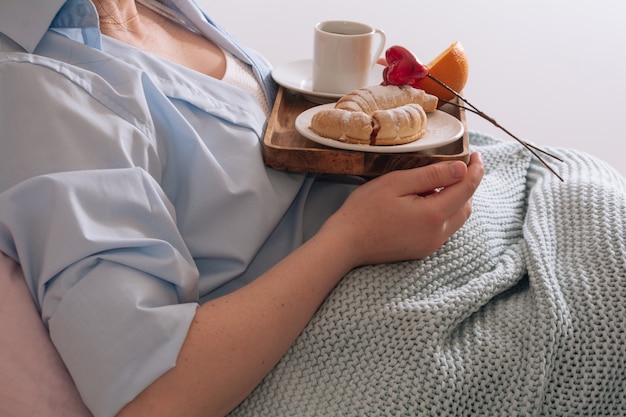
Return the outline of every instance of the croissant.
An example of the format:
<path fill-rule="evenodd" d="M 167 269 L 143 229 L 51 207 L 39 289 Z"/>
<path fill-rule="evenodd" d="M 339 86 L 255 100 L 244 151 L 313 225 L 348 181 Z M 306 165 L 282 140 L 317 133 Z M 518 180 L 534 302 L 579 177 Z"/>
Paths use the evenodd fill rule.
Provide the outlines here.
<path fill-rule="evenodd" d="M 341 97 L 332 109 L 323 110 L 314 114 L 311 120 L 310 127 L 314 132 L 324 137 L 350 143 L 376 145 L 394 145 L 412 142 L 424 136 L 427 119 L 426 113 L 436 110 L 437 104 L 437 97 L 428 94 L 421 90 L 408 86 L 399 86 L 391 85 L 387 86 L 377 85 L 355 90 Z"/>
<path fill-rule="evenodd" d="M 425 110 L 419 105 L 414 103 L 386 110 L 377 110 L 371 115 L 374 123 L 373 131 L 375 139 L 373 144 L 378 145 L 392 145 L 408 143 L 412 142 L 422 137 L 426 131 L 427 116 Z"/>
<path fill-rule="evenodd" d="M 421 105 L 426 112 L 431 112 L 436 109 L 438 101 L 437 97 L 426 93 L 424 90 L 414 88 L 408 85 L 397 86 L 395 85 L 375 85 L 355 90 L 346 94 L 339 99 L 336 104 L 336 108 L 352 111 L 360 111 L 370 115 L 377 110 L 386 110 L 412 103 Z"/>
<path fill-rule="evenodd" d="M 372 135 L 374 130 L 374 124 L 371 116 L 363 112 L 355 112 L 339 109 L 322 110 L 314 114 L 311 121 L 311 129 L 320 135 L 324 137 L 350 143 L 363 144 L 370 144 Z"/>

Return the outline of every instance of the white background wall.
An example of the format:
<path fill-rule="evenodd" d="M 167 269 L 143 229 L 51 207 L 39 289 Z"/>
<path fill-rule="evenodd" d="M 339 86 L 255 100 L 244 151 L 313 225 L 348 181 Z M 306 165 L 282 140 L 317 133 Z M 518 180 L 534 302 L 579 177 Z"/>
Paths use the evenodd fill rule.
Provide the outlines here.
<path fill-rule="evenodd" d="M 619 0 L 378 0 L 197 0 L 207 12 L 247 45 L 263 53 L 275 66 L 312 56 L 312 27 L 320 20 L 335 19 L 358 20 L 383 29 L 387 33 L 388 45 L 399 44 L 408 47 L 424 62 L 428 62 L 455 40 L 462 41 L 470 61 L 470 76 L 464 94 L 472 102 L 517 135 L 536 144 L 573 147 L 592 154 L 610 163 L 626 176 L 626 59 L 626 2 Z M 476 116 L 468 115 L 468 128 L 504 137 L 506 135 Z"/>

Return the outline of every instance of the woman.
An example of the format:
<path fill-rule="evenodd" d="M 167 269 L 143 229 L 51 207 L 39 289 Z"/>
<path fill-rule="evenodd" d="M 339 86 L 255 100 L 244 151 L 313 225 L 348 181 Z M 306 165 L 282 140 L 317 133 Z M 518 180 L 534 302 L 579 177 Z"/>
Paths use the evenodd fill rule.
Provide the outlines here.
<path fill-rule="evenodd" d="M 272 171 L 262 164 L 260 141 L 275 91 L 265 60 L 243 48 L 188 0 L 168 1 L 168 8 L 149 0 L 40 0 L 36 7 L 22 3 L 0 4 L 0 103 L 20 112 L 1 111 L 2 149 L 0 156 L 0 251 L 19 263 L 51 338 L 94 416 L 224 415 L 234 408 L 233 415 L 512 415 L 620 414 L 626 403 L 626 323 L 623 306 L 626 283 L 626 188 L 622 177 L 598 161 L 573 151 L 554 150 L 564 161 L 558 168 L 564 184 L 520 147 L 472 133 L 471 142 L 488 160 L 486 174 L 478 152 L 473 154 L 468 166 L 455 161 L 386 175 L 361 185 Z"/>
<path fill-rule="evenodd" d="M 154 2 L 97 0 L 41 1 L 35 6 L 17 3 L 0 5 L 0 94 L 2 102 L 20 110 L 18 114 L 1 113 L 3 133 L 0 173 L 1 251 L 19 261 L 51 337 L 89 408 L 96 416 L 223 415 L 240 403 L 284 355 L 328 294 L 347 272 L 360 265 L 427 257 L 441 246 L 469 218 L 472 198 L 484 172 L 479 155 L 473 154 L 469 166 L 456 161 L 390 174 L 360 186 L 271 171 L 261 163 L 260 140 L 275 90 L 265 60 L 241 47 L 188 0 L 177 1 L 165 9 Z"/>

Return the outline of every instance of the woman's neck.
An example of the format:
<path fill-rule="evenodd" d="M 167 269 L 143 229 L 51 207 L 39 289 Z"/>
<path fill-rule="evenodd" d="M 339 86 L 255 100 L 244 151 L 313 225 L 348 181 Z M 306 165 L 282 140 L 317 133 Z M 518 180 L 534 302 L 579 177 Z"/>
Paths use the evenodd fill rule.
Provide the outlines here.
<path fill-rule="evenodd" d="M 132 0 L 94 0 L 99 15 L 101 31 L 106 35 L 148 52 L 216 78 L 222 78 L 226 67 L 225 57 L 220 49 L 214 44 L 202 36 L 191 32 L 179 24 Z"/>

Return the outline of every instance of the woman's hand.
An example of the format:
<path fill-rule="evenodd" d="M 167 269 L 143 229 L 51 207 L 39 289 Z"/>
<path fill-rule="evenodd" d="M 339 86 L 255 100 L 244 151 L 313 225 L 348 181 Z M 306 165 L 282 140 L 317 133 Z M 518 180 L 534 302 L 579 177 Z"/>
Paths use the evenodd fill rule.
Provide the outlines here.
<path fill-rule="evenodd" d="M 337 238 L 341 239 L 353 250 L 354 264 L 359 265 L 422 258 L 431 254 L 444 244 L 446 240 L 464 224 L 471 212 L 471 199 L 481 180 L 484 173 L 484 167 L 479 154 L 473 153 L 468 166 L 459 161 L 444 162 L 409 170 L 395 171 L 370 181 L 355 191 L 338 211 L 325 224 L 322 232 L 335 233 Z"/>

